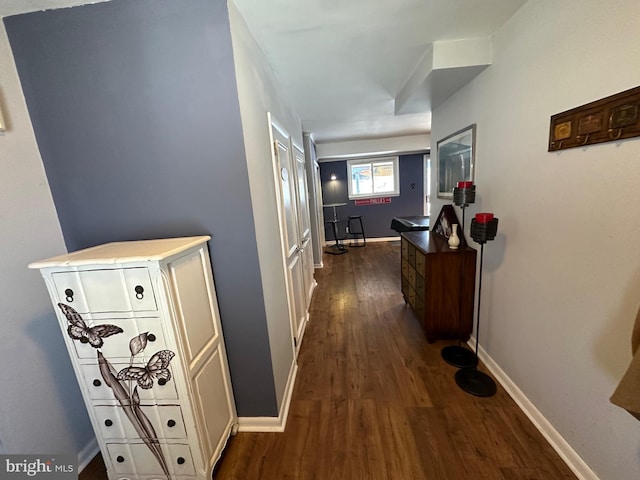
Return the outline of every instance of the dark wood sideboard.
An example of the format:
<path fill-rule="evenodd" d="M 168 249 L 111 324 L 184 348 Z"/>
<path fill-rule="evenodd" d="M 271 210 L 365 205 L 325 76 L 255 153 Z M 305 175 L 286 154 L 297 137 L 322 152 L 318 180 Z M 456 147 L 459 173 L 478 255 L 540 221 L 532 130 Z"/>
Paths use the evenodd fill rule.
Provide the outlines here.
<path fill-rule="evenodd" d="M 457 339 L 460 334 L 463 341 L 468 340 L 473 328 L 473 315 L 475 291 L 476 263 L 476 250 L 462 243 L 458 249 L 450 249 L 446 239 L 430 231 L 411 231 L 401 233 L 401 251 L 402 291 L 406 303 L 410 305 L 423 325 L 428 342 L 433 342 L 439 339 Z"/>

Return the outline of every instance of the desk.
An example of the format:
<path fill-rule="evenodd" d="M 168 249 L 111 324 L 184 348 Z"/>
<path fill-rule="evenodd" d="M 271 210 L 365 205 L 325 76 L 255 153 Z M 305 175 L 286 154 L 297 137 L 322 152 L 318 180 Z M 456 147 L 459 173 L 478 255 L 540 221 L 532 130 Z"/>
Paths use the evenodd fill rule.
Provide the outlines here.
<path fill-rule="evenodd" d="M 327 250 L 327 253 L 334 254 L 338 254 L 347 253 L 345 246 L 339 242 L 338 235 L 338 229 L 337 225 L 339 221 L 337 217 L 337 207 L 344 206 L 348 203 L 333 203 L 331 204 L 323 204 L 323 208 L 333 208 L 333 219 L 331 220 L 325 221 L 325 223 L 331 223 L 334 237 L 335 243 L 336 244 L 331 247 L 336 249 L 336 251 Z"/>

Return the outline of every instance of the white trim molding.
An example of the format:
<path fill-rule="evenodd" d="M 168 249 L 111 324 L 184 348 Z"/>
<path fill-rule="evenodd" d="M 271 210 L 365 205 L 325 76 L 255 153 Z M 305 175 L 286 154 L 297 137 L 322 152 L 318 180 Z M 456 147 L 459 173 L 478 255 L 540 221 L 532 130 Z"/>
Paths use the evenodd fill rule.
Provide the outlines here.
<path fill-rule="evenodd" d="M 100 451 L 100 449 L 96 437 L 93 437 L 89 443 L 79 452 L 78 457 L 78 472 L 82 472 L 93 459 Z"/>
<path fill-rule="evenodd" d="M 478 351 L 478 357 L 507 393 L 545 438 L 562 459 L 565 463 L 580 480 L 601 480 L 555 428 L 488 354 L 480 345 Z M 470 337 L 468 344 L 473 351 L 475 348 L 475 337 Z"/>
<path fill-rule="evenodd" d="M 283 432 L 286 426 L 288 414 L 298 369 L 297 363 L 293 362 L 284 395 L 282 407 L 278 417 L 238 417 L 238 432 Z"/>
<path fill-rule="evenodd" d="M 400 241 L 402 237 L 367 237 L 366 240 L 367 243 L 386 242 Z M 335 240 L 325 240 L 325 246 L 335 246 Z M 351 239 L 344 239 L 343 242 L 345 246 L 349 247 L 351 244 Z"/>

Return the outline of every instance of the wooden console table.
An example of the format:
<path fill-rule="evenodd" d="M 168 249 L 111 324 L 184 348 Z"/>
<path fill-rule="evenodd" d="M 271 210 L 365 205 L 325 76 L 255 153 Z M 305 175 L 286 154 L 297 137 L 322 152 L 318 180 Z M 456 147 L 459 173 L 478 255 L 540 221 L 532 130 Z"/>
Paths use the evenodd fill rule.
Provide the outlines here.
<path fill-rule="evenodd" d="M 460 334 L 463 341 L 468 340 L 473 328 L 473 312 L 475 292 L 476 260 L 476 250 L 463 244 L 456 250 L 450 249 L 446 239 L 428 231 L 410 231 L 401 233 L 401 250 L 402 292 L 406 303 L 410 305 L 423 325 L 428 343 L 440 339 L 457 339 Z"/>

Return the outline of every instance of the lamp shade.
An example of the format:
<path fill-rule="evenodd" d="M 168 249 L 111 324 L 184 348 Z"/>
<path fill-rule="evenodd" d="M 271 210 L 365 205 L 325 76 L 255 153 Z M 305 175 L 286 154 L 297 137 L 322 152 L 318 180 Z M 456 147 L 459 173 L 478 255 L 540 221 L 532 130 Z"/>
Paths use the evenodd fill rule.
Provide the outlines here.
<path fill-rule="evenodd" d="M 496 218 L 491 214 L 492 218 L 482 221 L 487 217 L 473 218 L 471 222 L 471 228 L 470 233 L 473 240 L 478 243 L 483 244 L 494 239 L 497 233 L 498 222 L 498 218 Z M 477 217 L 482 214 L 478 214 Z"/>
<path fill-rule="evenodd" d="M 459 187 L 453 187 L 453 203 L 457 206 L 466 206 L 470 204 L 475 203 L 476 190 L 476 186 L 471 184 L 471 182 L 458 182 Z"/>

